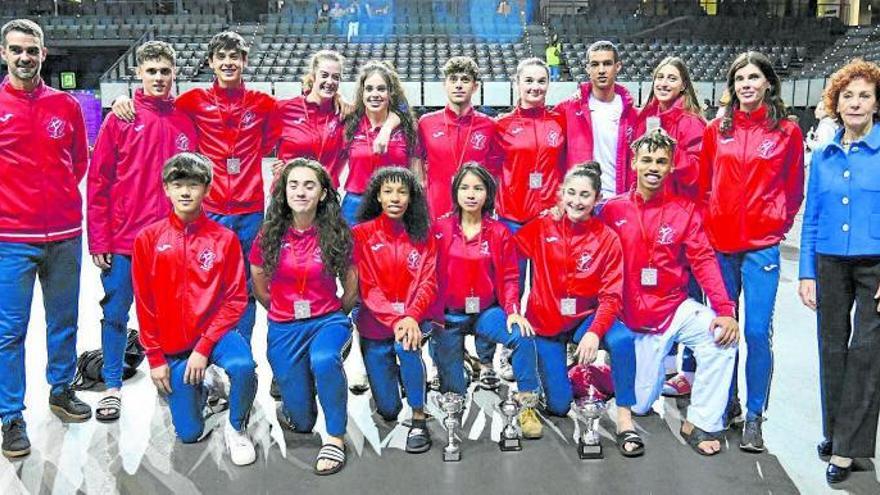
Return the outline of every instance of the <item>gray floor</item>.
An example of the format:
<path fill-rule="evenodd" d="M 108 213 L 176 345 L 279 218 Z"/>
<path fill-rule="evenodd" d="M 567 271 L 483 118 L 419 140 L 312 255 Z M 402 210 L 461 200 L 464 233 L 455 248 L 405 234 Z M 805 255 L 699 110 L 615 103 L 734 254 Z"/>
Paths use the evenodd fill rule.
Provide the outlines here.
<path fill-rule="evenodd" d="M 268 366 L 265 359 L 266 336 L 265 313 L 260 311 L 254 335 L 254 350 L 261 379 L 250 430 L 257 442 L 258 460 L 254 467 L 233 467 L 223 449 L 222 429 L 195 445 L 184 445 L 174 440 L 168 411 L 148 379 L 146 365 L 123 389 L 123 415 L 118 423 L 106 425 L 93 421 L 65 426 L 48 411 L 44 370 L 46 361 L 43 307 L 38 290 L 27 340 L 28 384 L 26 418 L 33 447 L 31 456 L 12 462 L 0 456 L 0 495 L 25 493 L 164 494 L 384 493 L 528 494 L 533 493 L 636 493 L 681 494 L 716 492 L 734 494 L 843 493 L 880 494 L 880 482 L 871 460 L 859 461 L 863 469 L 834 491 L 824 483 L 824 464 L 816 457 L 815 446 L 821 435 L 814 314 L 800 304 L 796 295 L 796 251 L 786 246 L 775 316 L 775 373 L 764 431 L 769 452 L 759 455 L 741 453 L 737 447 L 739 431 L 730 431 L 724 452 L 713 458 L 700 457 L 683 444 L 678 434 L 684 404 L 666 398 L 655 405 L 656 414 L 635 420 L 647 443 L 647 455 L 638 459 L 622 459 L 606 432 L 613 431 L 613 413 L 604 419 L 606 460 L 580 461 L 575 451 L 575 422 L 570 418 L 545 418 L 545 437 L 525 443 L 523 452 L 502 454 L 495 443 L 503 420 L 492 408 L 498 396 L 487 392 L 475 393 L 467 414 L 462 463 L 443 463 L 441 454 L 445 433 L 437 420 L 430 423 L 436 446 L 426 455 L 409 455 L 402 451 L 406 429 L 385 423 L 370 414 L 369 394 L 350 397 L 349 464 L 341 474 L 323 479 L 310 473 L 321 437 L 282 432 L 275 418 L 274 403 L 268 393 Z M 102 296 L 97 269 L 84 258 L 79 341 L 80 351 L 100 347 L 98 299 Z M 82 393 L 83 398 L 94 405 L 101 396 L 97 393 Z M 222 425 L 224 413 L 210 418 L 210 425 Z M 347 362 L 350 374 L 357 372 L 357 366 Z M 319 418 L 317 430 L 323 430 L 323 418 Z"/>

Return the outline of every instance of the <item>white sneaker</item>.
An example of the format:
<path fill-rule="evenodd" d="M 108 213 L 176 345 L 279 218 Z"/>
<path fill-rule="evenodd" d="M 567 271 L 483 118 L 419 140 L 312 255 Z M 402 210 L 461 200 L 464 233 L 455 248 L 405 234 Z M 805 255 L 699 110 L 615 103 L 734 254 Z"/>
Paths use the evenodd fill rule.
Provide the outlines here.
<path fill-rule="evenodd" d="M 256 454 L 254 445 L 245 430 L 240 432 L 235 429 L 230 422 L 227 422 L 224 433 L 225 440 L 233 463 L 238 466 L 248 465 L 254 463 L 256 459 Z"/>
<path fill-rule="evenodd" d="M 511 363 L 512 351 L 506 348 L 503 348 L 499 357 L 499 374 L 503 380 L 510 382 L 514 381 L 515 377 L 512 365 Z"/>

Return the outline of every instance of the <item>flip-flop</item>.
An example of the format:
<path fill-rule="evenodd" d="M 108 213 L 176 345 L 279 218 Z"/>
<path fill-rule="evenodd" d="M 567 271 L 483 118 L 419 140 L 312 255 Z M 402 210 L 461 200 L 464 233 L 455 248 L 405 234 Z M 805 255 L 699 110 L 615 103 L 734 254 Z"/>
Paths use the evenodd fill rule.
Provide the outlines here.
<path fill-rule="evenodd" d="M 633 430 L 628 430 L 617 433 L 616 438 L 616 442 L 618 449 L 623 456 L 632 458 L 633 457 L 638 457 L 644 454 L 645 451 L 644 442 L 637 432 Z M 638 445 L 635 449 L 630 451 L 625 449 L 626 443 L 632 443 Z"/>
<path fill-rule="evenodd" d="M 333 444 L 324 444 L 321 448 L 316 459 L 314 470 L 314 474 L 321 476 L 331 475 L 339 472 L 346 465 L 346 448 L 344 444 L 342 448 Z M 317 465 L 322 460 L 327 460 L 334 461 L 337 463 L 334 467 L 324 470 L 318 470 Z"/>
<path fill-rule="evenodd" d="M 690 434 L 685 434 L 683 430 L 679 430 L 682 437 L 686 442 L 694 451 L 703 456 L 713 456 L 719 453 L 721 451 L 710 452 L 706 452 L 699 448 L 700 443 L 707 441 L 720 440 L 717 436 L 708 433 L 695 426 Z"/>
<path fill-rule="evenodd" d="M 95 408 L 95 416 L 98 421 L 107 422 L 115 421 L 119 419 L 121 410 L 121 398 L 117 395 L 108 395 L 100 399 Z"/>

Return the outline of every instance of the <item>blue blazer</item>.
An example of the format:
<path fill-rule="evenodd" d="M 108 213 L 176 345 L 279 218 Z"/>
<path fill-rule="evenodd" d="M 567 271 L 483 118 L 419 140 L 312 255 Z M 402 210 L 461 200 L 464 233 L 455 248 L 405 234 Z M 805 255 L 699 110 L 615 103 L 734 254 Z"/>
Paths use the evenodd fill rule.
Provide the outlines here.
<path fill-rule="evenodd" d="M 809 173 L 808 188 L 801 238 L 799 279 L 816 279 L 816 254 L 857 257 L 864 256 L 880 256 L 880 123 L 875 122 L 871 132 L 861 140 L 853 143 L 846 154 L 840 143 L 844 130 L 839 130 L 832 141 L 814 151 Z"/>

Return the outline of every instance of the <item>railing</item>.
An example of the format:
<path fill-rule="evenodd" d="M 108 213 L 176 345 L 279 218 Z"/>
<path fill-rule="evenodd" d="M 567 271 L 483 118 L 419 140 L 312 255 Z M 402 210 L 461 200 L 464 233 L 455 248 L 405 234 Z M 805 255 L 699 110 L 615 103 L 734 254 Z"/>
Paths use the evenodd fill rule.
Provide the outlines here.
<path fill-rule="evenodd" d="M 121 74 L 128 75 L 128 69 L 137 66 L 135 54 L 137 48 L 147 41 L 155 39 L 157 26 L 150 26 L 128 49 L 100 78 L 100 82 L 108 82 L 120 79 Z"/>

